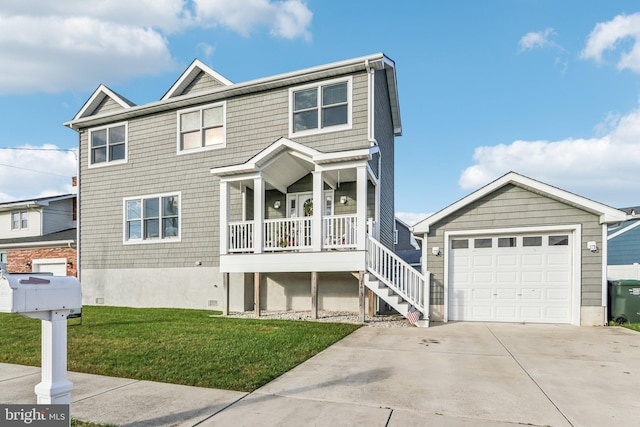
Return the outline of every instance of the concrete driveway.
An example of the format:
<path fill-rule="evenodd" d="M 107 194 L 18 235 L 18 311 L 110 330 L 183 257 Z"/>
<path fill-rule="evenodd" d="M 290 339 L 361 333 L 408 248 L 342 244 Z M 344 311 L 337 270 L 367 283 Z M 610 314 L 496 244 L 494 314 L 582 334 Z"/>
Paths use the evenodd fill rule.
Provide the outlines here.
<path fill-rule="evenodd" d="M 201 426 L 279 426 L 286 425 L 357 426 L 512 426 L 524 424 L 538 426 L 590 426 L 637 425 L 640 419 L 640 334 L 620 328 L 599 328 L 555 325 L 470 323 L 452 323 L 424 329 L 413 328 L 397 329 L 363 328 L 267 385 L 248 395 L 206 420 Z"/>

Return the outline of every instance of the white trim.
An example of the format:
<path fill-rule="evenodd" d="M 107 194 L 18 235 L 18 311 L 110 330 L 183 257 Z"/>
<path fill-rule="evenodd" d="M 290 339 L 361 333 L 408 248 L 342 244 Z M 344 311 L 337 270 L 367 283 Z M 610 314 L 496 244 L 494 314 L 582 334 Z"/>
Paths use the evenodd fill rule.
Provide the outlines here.
<path fill-rule="evenodd" d="M 607 224 L 602 224 L 602 247 L 600 251 L 601 252 L 602 272 L 602 306 L 605 307 L 605 313 L 607 313 L 608 299 L 608 282 L 607 278 L 608 274 L 608 241 L 607 237 L 608 229 Z M 605 318 L 603 324 L 607 324 L 608 319 Z"/>
<path fill-rule="evenodd" d="M 606 240 L 609 240 L 614 238 L 629 231 L 634 228 L 640 226 L 640 220 L 638 220 L 633 223 L 622 229 L 607 236 Z"/>
<path fill-rule="evenodd" d="M 73 248 L 75 241 L 71 240 L 61 240 L 57 241 L 40 241 L 36 242 L 20 243 L 4 244 L 0 245 L 0 249 L 26 248 L 37 247 L 49 247 L 53 248 L 64 247 L 62 246 Z"/>
<path fill-rule="evenodd" d="M 88 129 L 88 138 L 87 145 L 88 143 L 87 169 L 97 168 L 111 166 L 128 163 L 128 152 L 129 148 L 128 133 L 128 122 L 125 121 L 92 128 Z M 109 154 L 110 148 L 109 139 L 110 129 L 112 129 L 121 126 L 125 126 L 125 139 L 124 143 L 125 147 L 124 159 L 120 159 L 112 161 L 109 160 Z M 106 145 L 105 144 L 106 152 L 106 159 L 104 162 L 96 163 L 92 163 L 92 133 L 105 129 L 107 130 Z"/>
<path fill-rule="evenodd" d="M 196 58 L 161 99 L 163 101 L 167 100 L 175 96 L 177 92 L 184 90 L 199 73 L 201 71 L 226 86 L 230 86 L 234 84 L 229 80 Z"/>
<path fill-rule="evenodd" d="M 227 141 L 226 105 L 226 101 L 220 102 L 184 109 L 176 111 L 176 147 L 177 155 L 183 155 L 203 152 L 225 148 Z M 188 149 L 181 149 L 181 115 L 184 114 L 196 111 L 200 111 L 200 122 L 199 126 L 200 142 L 202 144 L 204 143 L 203 132 L 204 127 L 202 122 L 203 118 L 203 110 L 219 107 L 222 106 L 222 118 L 223 138 L 223 142 L 219 144 L 209 145 L 202 145 L 198 148 Z"/>
<path fill-rule="evenodd" d="M 445 231 L 444 234 L 444 291 L 444 323 L 448 322 L 449 310 L 449 286 L 450 282 L 449 267 L 450 258 L 451 254 L 450 243 L 452 237 L 473 236 L 483 235 L 494 236 L 508 234 L 527 234 L 561 232 L 568 232 L 572 233 L 572 259 L 571 308 L 570 323 L 576 325 L 580 326 L 582 280 L 581 282 L 582 260 L 581 252 L 582 246 L 582 236 L 580 224 L 567 225 L 523 227 L 488 229 L 460 230 Z M 423 254 L 425 250 L 425 242 L 423 242 Z"/>
<path fill-rule="evenodd" d="M 72 122 L 83 117 L 84 114 L 91 109 L 91 110 L 95 110 L 99 104 L 103 101 L 104 97 L 108 97 L 125 109 L 129 109 L 133 107 L 125 101 L 122 97 L 118 95 L 107 87 L 101 84 L 94 92 L 81 108 L 79 112 L 75 115 Z M 102 94 L 102 98 L 98 98 L 101 96 Z"/>
<path fill-rule="evenodd" d="M 347 130 L 351 129 L 353 125 L 352 114 L 352 105 L 353 101 L 352 92 L 352 76 L 347 77 L 321 81 L 289 88 L 288 94 L 289 98 L 288 103 L 289 107 L 288 116 L 289 137 L 299 137 Z M 347 82 L 347 123 L 345 124 L 322 127 L 322 89 L 324 87 L 337 84 Z M 294 122 L 293 118 L 294 110 L 294 92 L 316 88 L 318 93 L 316 106 L 317 110 L 318 128 L 295 132 L 293 128 Z"/>
<path fill-rule="evenodd" d="M 123 197 L 123 222 L 122 226 L 123 234 L 123 245 L 129 245 L 152 244 L 173 243 L 177 243 L 181 242 L 182 226 L 182 194 L 181 190 L 176 192 L 169 192 L 157 194 L 152 194 L 140 196 Z M 141 226 L 141 239 L 127 239 L 127 201 L 137 200 L 141 200 L 141 225 L 144 221 L 144 216 L 143 212 L 144 208 L 144 199 L 160 198 L 159 215 L 159 222 L 163 219 L 161 213 L 162 209 L 162 197 L 177 196 L 178 198 L 178 236 L 166 238 L 148 239 L 144 240 L 144 230 Z M 162 223 L 159 223 L 159 231 L 162 232 Z"/>
<path fill-rule="evenodd" d="M 554 198 L 574 206 L 578 206 L 589 211 L 600 215 L 600 223 L 607 223 L 625 221 L 629 216 L 624 212 L 619 210 L 543 183 L 518 174 L 514 172 L 510 172 L 476 191 L 461 199 L 444 209 L 416 224 L 413 228 L 414 233 L 429 233 L 429 226 L 435 223 L 460 209 L 508 184 L 513 184 L 531 191 L 539 192 L 548 197 Z"/>

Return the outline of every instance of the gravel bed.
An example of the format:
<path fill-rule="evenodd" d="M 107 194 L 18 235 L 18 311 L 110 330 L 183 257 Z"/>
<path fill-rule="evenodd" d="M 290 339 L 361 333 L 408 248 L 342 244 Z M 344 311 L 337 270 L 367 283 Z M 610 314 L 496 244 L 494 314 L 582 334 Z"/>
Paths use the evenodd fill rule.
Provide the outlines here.
<path fill-rule="evenodd" d="M 317 319 L 311 319 L 311 311 L 279 311 L 275 312 L 269 311 L 262 311 L 260 318 L 262 320 L 274 319 L 325 322 L 346 323 L 360 323 L 358 314 L 351 312 L 339 312 L 319 310 Z M 364 326 L 370 327 L 387 328 L 398 328 L 413 327 L 401 314 L 391 315 L 365 316 L 365 321 Z M 228 317 L 241 318 L 256 318 L 255 314 L 252 310 L 251 312 L 230 312 Z"/>

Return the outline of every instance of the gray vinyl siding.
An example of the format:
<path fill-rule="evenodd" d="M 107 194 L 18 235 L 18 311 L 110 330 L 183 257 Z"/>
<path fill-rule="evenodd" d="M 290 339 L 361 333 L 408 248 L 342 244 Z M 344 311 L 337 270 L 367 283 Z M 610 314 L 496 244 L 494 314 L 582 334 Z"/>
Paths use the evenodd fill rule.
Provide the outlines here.
<path fill-rule="evenodd" d="M 395 222 L 394 189 L 395 184 L 394 179 L 394 132 L 387 84 L 385 71 L 375 71 L 375 113 L 374 122 L 375 138 L 379 146 L 381 161 L 379 174 L 380 196 L 380 215 L 378 219 L 380 226 L 380 242 L 392 250 L 394 246 L 394 226 Z"/>
<path fill-rule="evenodd" d="M 198 261 L 205 267 L 219 267 L 219 180 L 210 173 L 211 168 L 243 163 L 282 137 L 288 137 L 289 112 L 288 107 L 289 88 L 281 89 L 227 99 L 226 134 L 226 148 L 177 155 L 177 114 L 175 110 L 128 120 L 127 163 L 87 168 L 88 130 L 83 130 L 80 136 L 81 227 L 82 269 L 126 268 L 191 267 Z M 181 192 L 181 241 L 138 244 L 123 244 L 123 199 L 127 198 Z M 353 129 L 304 137 L 295 140 L 323 152 L 367 148 L 367 79 L 366 72 L 353 76 Z M 240 219 L 242 202 L 232 191 L 230 199 L 231 218 Z M 251 203 L 247 202 L 247 217 L 251 216 Z M 393 209 L 391 180 L 391 210 Z M 387 161 L 394 161 L 391 153 Z"/>
<path fill-rule="evenodd" d="M 108 97 L 105 97 L 90 115 L 104 114 L 120 110 L 124 109 L 122 106 L 112 99 Z"/>
<path fill-rule="evenodd" d="M 42 234 L 48 234 L 73 228 L 74 227 L 73 220 L 73 202 L 70 198 L 66 200 L 62 200 L 50 203 L 50 205 L 42 208 L 42 217 L 43 225 Z"/>
<path fill-rule="evenodd" d="M 201 71 L 183 91 L 179 94 L 175 95 L 176 96 L 196 93 L 200 92 L 204 92 L 224 85 L 220 82 L 209 75 Z"/>
<path fill-rule="evenodd" d="M 639 226 L 615 237 L 608 241 L 608 265 L 630 265 L 636 263 L 640 263 L 640 226 Z M 637 221 L 630 221 L 629 224 L 623 222 L 623 226 L 635 223 Z M 613 230 L 614 232 L 619 230 Z"/>
<path fill-rule="evenodd" d="M 444 235 L 445 231 L 492 229 L 519 227 L 570 225 L 581 224 L 582 241 L 580 245 L 582 261 L 581 270 L 582 291 L 581 306 L 602 306 L 602 252 L 593 253 L 586 248 L 586 241 L 596 241 L 598 246 L 602 248 L 602 227 L 599 223 L 599 217 L 594 214 L 527 190 L 517 186 L 509 184 L 457 211 L 430 227 L 427 243 L 428 248 L 436 247 L 445 248 Z M 431 305 L 444 305 L 444 256 L 435 257 L 429 250 L 427 254 L 427 268 L 433 275 L 431 299 Z"/>

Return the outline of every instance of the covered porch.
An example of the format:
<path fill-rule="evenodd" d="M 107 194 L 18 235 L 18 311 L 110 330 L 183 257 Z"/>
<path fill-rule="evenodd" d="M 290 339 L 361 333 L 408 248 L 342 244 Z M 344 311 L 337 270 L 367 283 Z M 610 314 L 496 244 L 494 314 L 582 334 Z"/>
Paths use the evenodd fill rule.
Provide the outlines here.
<path fill-rule="evenodd" d="M 360 271 L 365 270 L 366 233 L 377 237 L 376 223 L 379 195 L 377 178 L 373 168 L 377 169 L 377 147 L 331 153 L 323 153 L 285 138 L 282 138 L 243 164 L 210 170 L 220 179 L 220 266 L 222 272 L 285 272 Z"/>

